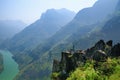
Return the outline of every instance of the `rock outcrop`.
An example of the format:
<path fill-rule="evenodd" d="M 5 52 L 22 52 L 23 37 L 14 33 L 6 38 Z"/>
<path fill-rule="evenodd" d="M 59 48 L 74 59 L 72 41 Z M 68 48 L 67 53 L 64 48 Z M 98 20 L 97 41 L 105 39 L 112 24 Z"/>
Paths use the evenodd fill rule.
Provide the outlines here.
<path fill-rule="evenodd" d="M 106 61 L 108 57 L 119 57 L 120 55 L 120 45 L 119 43 L 113 46 L 113 41 L 111 40 L 107 42 L 104 42 L 104 40 L 101 40 L 97 42 L 93 47 L 86 50 L 78 50 L 66 51 L 61 53 L 61 59 L 60 61 L 54 60 L 53 63 L 53 68 L 52 72 L 55 73 L 53 72 L 58 72 L 60 73 L 58 77 L 56 78 L 59 80 L 66 80 L 67 76 L 68 77 L 70 72 L 76 69 L 76 68 L 80 66 L 84 66 L 84 64 L 85 64 L 87 60 L 91 59 L 95 61 L 96 63 L 99 62 L 104 62 Z"/>
<path fill-rule="evenodd" d="M 107 57 L 107 55 L 104 51 L 100 50 L 99 50 L 95 51 L 95 53 L 93 55 L 93 60 L 98 61 L 98 62 L 101 61 L 101 62 L 104 61 L 102 62 L 106 61 Z"/>
<path fill-rule="evenodd" d="M 116 45 L 112 47 L 110 55 L 112 57 L 116 57 L 120 56 L 120 43 L 116 44 Z"/>
<path fill-rule="evenodd" d="M 106 56 L 110 55 L 111 50 L 113 41 L 111 40 L 105 43 L 104 40 L 102 40 L 98 41 L 92 48 L 86 50 L 86 57 L 89 58 L 93 58 L 93 55 L 95 57 L 97 55 L 101 55 L 100 58 L 103 54 L 104 56 L 108 55 Z"/>
<path fill-rule="evenodd" d="M 60 53 L 62 54 L 61 61 L 55 60 L 53 62 L 53 67 L 52 71 L 53 73 L 56 72 L 60 72 L 60 77 L 59 75 L 60 79 L 61 80 L 65 80 L 66 78 L 66 76 L 67 78 L 69 74 L 67 74 L 74 70 L 79 66 L 81 66 L 86 62 L 85 53 L 83 50 L 78 50 L 76 51 L 67 51 Z M 64 76 L 61 76 L 62 75 Z"/>

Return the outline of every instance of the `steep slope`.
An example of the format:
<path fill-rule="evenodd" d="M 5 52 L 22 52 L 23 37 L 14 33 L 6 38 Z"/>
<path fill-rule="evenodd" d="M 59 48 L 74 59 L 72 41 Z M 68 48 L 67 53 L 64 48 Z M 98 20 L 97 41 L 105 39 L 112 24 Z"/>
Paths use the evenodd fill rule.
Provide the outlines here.
<path fill-rule="evenodd" d="M 91 43 L 95 43 L 98 39 L 113 40 L 116 45 L 111 48 L 112 47 L 106 46 L 102 46 L 102 44 L 104 45 L 108 44 L 108 45 L 112 46 L 111 41 L 110 41 L 106 43 L 102 43 L 101 45 L 96 44 L 95 47 L 89 48 L 84 52 L 84 50 L 80 50 L 79 56 L 76 50 L 74 53 L 68 52 L 64 53 L 63 51 L 61 58 L 62 57 L 60 62 L 56 60 L 54 60 L 53 68 L 53 72 L 56 72 L 52 74 L 52 76 L 53 80 L 57 79 L 62 80 L 66 80 L 64 77 L 68 77 L 69 74 L 66 75 L 67 72 L 65 71 L 72 69 L 70 70 L 75 72 L 71 73 L 71 75 L 67 80 L 81 79 L 79 80 L 82 80 L 83 78 L 83 77 L 79 76 L 82 75 L 84 72 L 85 77 L 89 74 L 89 78 L 85 78 L 84 79 L 86 80 L 95 79 L 97 77 L 98 80 L 98 78 L 103 79 L 101 78 L 105 79 L 105 76 L 110 76 L 105 80 L 110 80 L 119 79 L 119 73 L 120 69 L 117 68 L 119 64 L 119 68 L 120 67 L 119 60 L 118 56 L 119 58 L 120 54 L 119 49 L 120 44 L 117 42 L 120 42 L 120 13 L 119 15 L 120 9 L 120 2 L 119 2 L 117 7 L 115 8 L 117 9 L 113 14 L 112 18 L 107 21 L 104 25 L 100 25 L 98 26 L 103 26 L 100 31 L 94 32 L 87 37 L 87 36 L 84 38 L 80 38 L 77 42 L 73 41 L 78 44 L 77 45 L 81 46 L 80 49 L 85 45 L 85 46 L 89 47 Z M 96 71 L 93 74 L 92 72 L 92 71 L 87 70 L 87 68 L 84 69 L 83 66 L 80 65 L 85 65 L 86 68 L 86 64 L 81 64 L 85 61 L 83 60 L 89 59 L 88 56 L 94 60 L 98 60 L 97 63 L 97 65 L 103 65 L 103 64 L 109 66 L 107 65 L 112 65 L 114 62 L 115 60 L 117 66 L 111 66 L 114 68 L 111 72 L 111 67 L 107 67 L 108 68 L 101 66 L 96 66 L 96 63 L 90 63 L 89 66 L 90 64 L 94 65 L 93 68 L 94 70 L 99 70 L 96 72 L 100 73 L 102 70 L 103 72 L 103 73 L 98 75 L 104 75 L 104 76 L 103 77 L 97 75 L 96 77 L 93 77 L 92 75 L 95 74 Z M 101 50 L 103 48 L 103 50 L 104 58 L 102 58 L 103 56 L 99 54 L 103 52 L 96 52 L 96 53 L 93 51 L 91 51 L 96 49 Z M 105 61 L 100 61 L 103 63 L 101 64 L 99 62 L 99 60 L 104 60 L 106 55 L 112 57 L 111 60 L 109 60 L 110 58 L 104 62 Z M 106 72 L 103 71 L 106 70 L 106 69 L 110 69 Z M 113 57 L 115 57 L 117 58 L 116 59 L 113 59 Z M 75 66 L 76 63 L 79 66 Z M 108 63 L 111 61 L 112 64 Z M 92 54 L 92 57 L 89 56 Z M 75 61 L 78 60 L 78 63 Z M 74 68 L 77 67 L 78 67 L 78 69 Z M 65 69 L 66 70 L 61 70 L 61 69 Z M 91 76 L 90 74 L 91 72 L 92 74 Z M 72 58 L 75 57 L 76 55 L 76 58 Z M 91 66 L 87 67 L 90 68 Z M 84 54 L 87 53 L 89 54 Z M 58 76 L 53 76 L 56 75 Z M 83 43 L 84 45 L 82 45 Z M 88 62 L 87 65 L 88 66 Z M 90 70 L 92 70 L 91 68 Z M 76 47 L 76 44 L 75 45 Z M 107 54 L 104 54 L 105 53 Z M 87 58 L 84 58 L 85 57 Z M 64 68 L 61 68 L 62 67 Z M 98 68 L 100 69 L 97 69 Z M 65 72 L 62 72 L 63 71 Z"/>
<path fill-rule="evenodd" d="M 42 80 L 46 80 L 45 76 L 47 76 L 48 77 L 51 72 L 51 65 L 53 58 L 61 58 L 57 55 L 60 55 L 60 52 L 64 50 L 72 48 L 71 47 L 72 43 L 76 42 L 86 35 L 94 29 L 92 28 L 99 28 L 97 27 L 102 26 L 101 21 L 104 22 L 104 20 L 107 16 L 113 12 L 118 0 L 103 0 L 99 0 L 94 6 L 90 8 L 85 9 L 79 12 L 74 19 L 60 30 L 54 35 L 45 42 L 42 44 L 41 44 L 33 50 L 29 52 L 29 54 L 26 53 L 25 55 L 27 55 L 27 58 L 31 58 L 29 60 L 23 59 L 24 57 L 22 59 L 18 59 L 18 57 L 21 55 L 18 55 L 14 58 L 19 60 L 16 61 L 22 60 L 24 60 L 20 62 L 19 61 L 20 65 L 24 66 L 24 70 L 22 69 L 21 68 L 21 72 L 16 78 L 16 80 L 20 80 L 26 78 L 27 75 L 29 79 L 30 80 L 35 79 L 37 78 Z M 82 13 L 87 13 L 83 15 L 87 18 L 86 20 L 79 15 L 82 15 L 83 17 Z M 79 43 L 83 43 L 81 44 L 86 45 L 84 39 Z M 110 11 L 104 13 L 105 10 L 109 10 L 110 8 Z M 100 11 L 101 15 L 95 12 Z M 90 21 L 88 15 L 91 16 Z M 86 41 L 89 41 L 89 38 L 87 38 Z M 103 10 L 101 7 L 101 6 L 105 8 Z M 95 20 L 95 19 L 97 18 L 97 24 Z M 28 73 L 32 73 L 30 74 L 28 76 Z M 103 17 L 102 14 L 105 14 Z M 100 16 L 98 19 L 97 16 Z M 86 21 L 88 18 L 87 24 Z M 92 13 L 90 14 L 90 12 L 94 12 Z M 97 7 L 99 8 L 95 8 L 94 7 Z M 36 75 L 32 75 L 35 74 L 36 72 Z M 94 8 L 94 9 L 93 11 L 93 7 Z M 113 4 L 114 2 L 114 6 Z M 104 3 L 104 7 L 103 5 Z M 88 12 L 89 14 L 87 14 Z M 98 4 L 100 5 L 97 5 Z M 108 6 L 110 7 L 107 7 Z M 94 15 L 91 15 L 92 14 Z M 97 17 L 94 17 L 95 16 Z M 80 22 L 81 21 L 83 22 Z M 76 35 L 78 36 L 75 36 Z M 81 36 L 82 34 L 82 37 Z M 26 61 L 28 62 L 25 62 Z"/>
<path fill-rule="evenodd" d="M 120 2 L 119 0 L 118 7 L 117 5 L 116 10 L 113 17 L 105 24 L 101 31 L 103 34 L 104 32 L 104 38 L 108 40 L 108 39 L 112 39 L 116 42 L 120 42 L 120 38 L 118 37 L 120 37 L 119 32 L 120 34 L 120 12 L 119 14 L 120 10 Z"/>
<path fill-rule="evenodd" d="M 106 21 L 103 25 L 98 25 L 96 25 L 100 27 L 101 26 L 101 29 L 97 30 L 99 31 L 95 31 L 90 34 L 89 35 L 89 36 L 84 37 L 86 38 L 81 38 L 77 41 L 72 42 L 74 43 L 78 43 L 75 45 L 82 45 L 87 48 L 89 46 L 93 44 L 94 44 L 94 42 L 100 39 L 109 40 L 114 40 L 114 43 L 120 42 L 120 37 L 119 39 L 120 35 L 119 37 L 120 29 L 120 12 L 119 14 L 120 10 L 120 1 L 119 1 L 116 8 L 115 9 L 115 10 L 112 17 Z"/>
<path fill-rule="evenodd" d="M 87 36 L 84 37 L 86 38 L 81 38 L 76 41 L 72 42 L 74 43 L 78 43 L 74 45 L 76 45 L 76 47 L 81 47 L 78 45 L 84 45 L 82 47 L 88 48 L 86 47 L 93 45 L 95 41 L 100 40 L 98 39 L 110 40 L 114 40 L 114 43 L 120 42 L 120 37 L 119 39 L 120 35 L 119 37 L 120 29 L 120 12 L 119 14 L 120 10 L 120 1 L 119 1 L 116 8 L 115 9 L 114 13 L 113 13 L 112 17 L 105 22 L 103 23 L 105 24 L 100 25 L 96 25 L 100 27 L 100 26 L 102 27 L 98 30 L 91 33 Z"/>
<path fill-rule="evenodd" d="M 107 21 L 103 27 L 99 32 L 100 33 L 96 32 L 100 35 L 95 35 L 97 34 L 95 33 L 94 33 L 89 36 L 90 37 L 86 39 L 90 39 L 88 40 L 94 39 L 92 40 L 92 42 L 96 42 L 94 41 L 93 40 L 97 40 L 96 36 L 97 37 L 99 36 L 99 40 L 100 38 L 104 39 L 109 40 L 109 39 L 114 40 L 114 44 L 117 44 L 115 45 L 111 48 L 107 46 L 107 49 L 106 47 L 104 52 L 107 53 L 107 56 L 110 56 L 107 61 L 108 62 L 103 62 L 103 60 L 101 65 L 98 61 L 97 64 L 98 65 L 100 66 L 96 66 L 94 62 L 92 65 L 94 65 L 94 68 L 92 69 L 97 70 L 99 71 L 94 71 L 99 73 L 102 71 L 102 74 L 103 75 L 104 75 L 103 77 L 101 76 L 100 77 L 100 79 L 104 78 L 103 79 L 105 78 L 105 76 L 110 76 L 109 77 L 105 79 L 108 80 L 115 80 L 120 79 L 120 69 L 118 69 L 118 66 L 120 67 L 120 65 L 119 61 L 120 61 L 118 57 L 120 56 L 120 34 L 119 36 L 120 32 L 120 12 L 119 14 L 120 10 L 120 0 L 117 7 L 116 6 L 116 11 L 114 13 L 112 18 Z M 85 73 L 85 74 L 83 75 L 88 76 L 88 74 L 93 73 L 91 74 L 96 74 L 91 72 L 93 71 L 87 71 L 87 67 L 85 70 L 84 71 L 82 66 L 80 70 L 80 66 L 79 68 L 75 70 L 67 80 L 78 79 L 80 80 L 84 77 L 80 77 L 80 73 L 81 74 Z M 88 78 L 84 79 L 86 78 L 83 79 L 87 80 L 94 79 L 95 77 L 94 75 L 94 77 L 91 75 L 89 75 L 89 79 Z M 99 55 L 94 56 L 96 57 L 95 59 L 93 55 L 93 59 L 100 60 L 100 55 L 98 56 Z M 95 47 L 91 47 L 93 48 L 89 48 L 87 51 L 91 51 L 90 49 L 94 50 Z M 108 44 L 112 46 L 111 41 L 110 41 L 105 44 Z M 117 66 L 111 66 L 115 63 Z M 97 79 L 99 78 L 98 74 L 97 76 L 96 75 Z M 87 42 L 91 42 L 91 41 L 87 41 Z M 104 66 L 107 65 L 107 67 Z M 90 66 L 88 67 L 89 69 L 90 67 Z M 97 44 L 96 47 L 98 46 Z M 109 50 L 111 51 L 106 51 Z M 99 46 L 98 48 L 100 48 Z M 90 53 L 92 52 L 88 52 Z M 88 66 L 88 64 L 86 65 Z M 90 70 L 92 70 L 91 68 Z M 88 72 L 86 73 L 84 72 Z M 79 76 L 78 74 L 79 72 Z M 111 49 L 108 49 L 109 48 Z M 100 69 L 97 69 L 98 68 Z M 114 70 L 111 70 L 112 69 Z M 106 70 L 108 71 L 105 71 Z M 99 74 L 100 75 L 101 75 L 101 74 Z"/>
<path fill-rule="evenodd" d="M 48 10 L 40 16 L 42 17 L 34 23 L 30 25 L 23 30 L 12 38 L 9 42 L 9 49 L 15 52 L 17 51 L 18 52 L 25 51 L 23 50 L 31 49 L 31 47 L 33 47 L 45 40 L 50 37 L 59 30 L 62 26 L 66 24 L 73 19 L 73 18 L 75 14 L 75 13 L 66 9 L 54 10 L 56 9 L 50 9 Z"/>
<path fill-rule="evenodd" d="M 47 41 L 46 42 L 45 44 L 41 45 L 38 46 L 35 51 L 39 50 L 39 51 L 35 53 L 41 53 L 41 51 L 47 51 L 54 47 L 58 44 L 65 44 L 65 42 L 66 42 L 70 43 L 66 40 L 69 40 L 71 38 L 75 39 L 79 39 L 80 37 L 84 37 L 80 35 L 85 35 L 84 36 L 88 34 L 90 32 L 91 32 L 92 29 L 98 27 L 99 24 L 100 26 L 101 22 L 105 22 L 107 20 L 106 18 L 113 13 L 117 4 L 118 0 L 98 0 L 93 7 L 84 9 L 78 12 L 74 19 L 68 24 L 65 26 L 54 35 Z M 77 36 L 76 37 L 76 38 L 72 38 L 74 37 L 74 34 L 80 34 Z"/>
<path fill-rule="evenodd" d="M 119 6 L 116 7 L 116 11 L 118 11 L 119 13 L 120 9 L 120 0 L 117 5 Z"/>
<path fill-rule="evenodd" d="M 100 23 L 102 21 L 106 20 L 107 16 L 108 18 L 110 14 L 111 16 L 114 11 L 117 4 L 118 0 L 113 0 L 115 1 L 111 0 L 98 0 L 93 6 L 93 7 L 82 9 L 84 10 L 79 11 L 73 20 L 67 25 L 60 30 L 55 36 L 55 37 L 58 36 L 57 39 L 59 36 L 59 34 L 62 38 L 63 39 L 67 37 L 71 34 L 79 30 L 79 32 L 84 32 L 82 31 L 85 27 L 86 30 L 86 28 L 85 26 L 94 25 L 92 24 Z M 89 29 L 88 33 L 90 31 Z M 91 27 L 92 29 L 92 26 Z"/>
<path fill-rule="evenodd" d="M 120 41 L 120 34 L 119 36 L 120 30 L 120 16 L 116 16 L 114 17 L 107 22 L 103 28 L 101 32 L 105 33 L 104 34 L 105 39 L 112 39 L 116 41 Z"/>
<path fill-rule="evenodd" d="M 5 39 L 13 37 L 15 34 L 19 32 L 26 27 L 26 24 L 21 21 L 13 20 L 0 20 L 0 42 L 1 40 L 5 40 Z"/>
<path fill-rule="evenodd" d="M 96 22 L 99 22 L 105 19 L 107 15 L 108 17 L 111 16 L 112 13 L 114 12 L 116 4 L 117 4 L 118 0 L 113 0 L 115 1 L 111 0 L 98 0 L 94 5 L 92 8 L 88 8 L 84 9 L 83 10 L 79 12 L 75 18 L 76 20 L 83 24 L 92 24 Z"/>

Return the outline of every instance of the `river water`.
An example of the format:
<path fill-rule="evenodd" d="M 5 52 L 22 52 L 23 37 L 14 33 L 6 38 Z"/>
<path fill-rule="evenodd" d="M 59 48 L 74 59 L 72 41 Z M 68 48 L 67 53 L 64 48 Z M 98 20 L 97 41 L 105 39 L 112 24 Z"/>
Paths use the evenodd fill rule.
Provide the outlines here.
<path fill-rule="evenodd" d="M 13 80 L 14 78 L 17 74 L 19 72 L 18 65 L 14 60 L 13 58 L 12 60 L 12 56 L 13 56 L 9 51 L 1 50 L 0 49 L 0 53 L 3 55 L 4 65 L 4 69 L 2 73 L 0 75 L 0 80 Z"/>

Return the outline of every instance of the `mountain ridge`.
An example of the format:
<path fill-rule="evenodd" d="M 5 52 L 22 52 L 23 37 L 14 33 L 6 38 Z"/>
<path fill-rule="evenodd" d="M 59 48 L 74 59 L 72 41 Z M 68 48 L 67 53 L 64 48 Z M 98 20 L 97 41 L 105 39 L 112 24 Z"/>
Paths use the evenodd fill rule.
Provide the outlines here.
<path fill-rule="evenodd" d="M 60 11 L 64 11 L 65 13 L 65 9 L 56 10 L 54 9 L 50 9 L 48 10 L 44 13 L 42 14 L 41 18 L 32 24 L 27 27 L 19 33 L 17 34 L 8 42 L 10 46 L 10 48 L 9 46 L 10 50 L 14 49 L 14 50 L 16 49 L 16 51 L 20 51 L 23 50 L 21 51 L 27 50 L 27 49 L 35 46 L 45 40 L 50 37 L 58 31 L 62 26 L 66 24 L 74 17 L 75 13 L 71 11 L 67 10 L 66 9 L 66 13 L 64 15 L 60 13 Z M 16 48 L 18 48 L 18 47 L 21 48 L 20 50 Z"/>
<path fill-rule="evenodd" d="M 1 40 L 5 40 L 9 38 L 11 38 L 16 34 L 22 30 L 26 27 L 26 24 L 23 22 L 19 20 L 0 20 L 0 33 L 1 39 L 0 37 Z"/>

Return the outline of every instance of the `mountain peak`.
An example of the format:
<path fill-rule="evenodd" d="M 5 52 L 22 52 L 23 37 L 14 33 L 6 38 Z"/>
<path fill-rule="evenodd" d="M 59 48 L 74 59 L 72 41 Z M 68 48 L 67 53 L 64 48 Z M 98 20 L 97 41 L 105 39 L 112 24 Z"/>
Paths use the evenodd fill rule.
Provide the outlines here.
<path fill-rule="evenodd" d="M 108 15 L 111 15 L 113 13 L 118 2 L 118 0 L 99 0 L 91 7 L 83 9 L 80 11 L 78 13 L 75 18 L 76 22 L 78 19 L 80 23 L 81 21 L 81 24 L 87 24 L 85 23 L 89 24 L 93 24 L 97 22 L 103 21 L 107 16 L 108 18 Z"/>
<path fill-rule="evenodd" d="M 50 9 L 48 10 L 44 13 L 42 14 L 41 18 L 32 24 L 28 26 L 23 30 L 19 33 L 14 36 L 11 40 L 10 45 L 12 48 L 13 46 L 15 51 L 15 47 L 17 52 L 17 50 L 19 51 L 18 47 L 21 47 L 22 44 L 23 49 L 21 50 L 25 50 L 26 48 L 28 49 L 34 46 L 38 45 L 38 43 L 40 43 L 45 40 L 47 39 L 57 32 L 62 26 L 67 24 L 68 22 L 72 20 L 75 14 L 68 10 L 68 11 L 64 9 L 57 10 L 55 9 Z M 66 13 L 63 12 L 67 11 L 66 12 Z M 22 43 L 20 42 L 23 41 Z M 15 44 L 17 45 L 12 45 Z"/>
<path fill-rule="evenodd" d="M 52 9 L 45 10 L 47 11 L 44 13 L 51 12 L 55 12 L 53 11 L 60 12 L 73 12 L 75 15 L 75 12 L 73 11 L 71 11 L 65 8 L 56 9 L 52 8 Z"/>
<path fill-rule="evenodd" d="M 47 19 L 52 19 L 52 21 L 58 19 L 62 18 L 59 16 L 65 16 L 69 18 L 69 17 L 72 18 L 75 16 L 75 12 L 69 10 L 64 8 L 60 9 L 49 9 L 41 15 L 41 19 L 44 20 L 44 19 L 49 20 Z M 56 18 L 56 16 L 57 16 L 57 17 Z"/>

